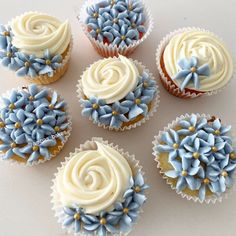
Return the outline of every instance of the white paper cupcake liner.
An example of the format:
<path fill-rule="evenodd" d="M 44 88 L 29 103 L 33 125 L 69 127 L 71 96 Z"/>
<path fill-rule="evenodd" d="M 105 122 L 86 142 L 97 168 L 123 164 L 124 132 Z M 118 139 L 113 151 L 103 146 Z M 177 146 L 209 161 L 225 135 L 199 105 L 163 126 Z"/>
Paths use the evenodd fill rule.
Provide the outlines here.
<path fill-rule="evenodd" d="M 226 87 L 227 87 L 235 76 L 236 72 L 236 64 L 234 60 L 234 72 L 231 79 L 229 81 L 226 85 L 219 89 L 206 92 L 201 92 L 200 90 L 197 94 L 193 91 L 181 91 L 174 82 L 168 80 L 168 79 L 163 71 L 161 67 L 161 58 L 163 53 L 171 38 L 176 35 L 188 31 L 200 31 L 208 33 L 216 37 L 221 41 L 224 42 L 222 39 L 213 33 L 207 30 L 201 28 L 195 27 L 188 27 L 184 28 L 181 28 L 174 31 L 165 36 L 161 41 L 158 46 L 156 53 L 156 62 L 161 81 L 166 90 L 173 95 L 177 97 L 184 98 L 196 98 L 202 96 L 209 96 L 214 95 L 220 92 Z"/>
<path fill-rule="evenodd" d="M 136 41 L 132 44 L 128 46 L 124 47 L 120 47 L 114 46 L 110 44 L 105 44 L 102 42 L 100 42 L 92 37 L 89 33 L 87 29 L 87 25 L 85 23 L 86 19 L 88 15 L 86 11 L 87 7 L 97 3 L 101 2 L 101 0 L 87 0 L 82 7 L 78 17 L 79 21 L 80 24 L 84 32 L 90 41 L 93 46 L 100 55 L 104 57 L 110 57 L 117 56 L 120 54 L 126 56 L 130 55 L 140 44 L 144 42 L 144 40 L 148 38 L 153 29 L 154 24 L 153 21 L 150 10 L 149 9 L 141 0 L 141 2 L 143 5 L 144 9 L 144 13 L 146 17 L 146 21 L 145 23 L 146 29 L 147 29 L 142 38 Z"/>
<path fill-rule="evenodd" d="M 150 119 L 154 114 L 157 110 L 159 106 L 160 102 L 160 94 L 158 85 L 156 85 L 157 89 L 154 99 L 152 100 L 150 109 L 147 115 L 145 116 L 140 120 L 135 123 L 130 124 L 130 125 L 118 128 L 113 127 L 100 123 L 96 123 L 91 117 L 87 118 L 92 121 L 94 124 L 98 125 L 98 126 L 111 131 L 121 131 L 130 130 L 132 129 L 140 126 Z M 149 75 L 151 79 L 156 81 L 156 80 L 152 73 L 140 62 L 136 60 L 129 58 L 129 60 L 130 60 L 135 63 L 135 64 L 139 70 L 140 74 L 141 73 L 144 71 L 149 74 Z M 81 79 L 78 81 L 77 88 L 77 96 L 80 102 L 81 99 L 84 99 L 85 95 L 84 95 L 82 86 Z M 91 65 L 86 68 L 86 70 L 82 73 L 81 78 L 85 72 Z M 82 104 L 80 103 L 82 108 L 83 108 Z"/>
<path fill-rule="evenodd" d="M 65 158 L 65 162 L 61 162 L 61 167 L 57 167 L 57 173 L 54 174 L 54 179 L 52 180 L 53 184 L 51 188 L 52 192 L 50 195 L 51 196 L 52 210 L 53 210 L 55 214 L 54 215 L 57 219 L 58 222 L 61 226 L 63 231 L 66 233 L 76 236 L 93 236 L 97 235 L 96 231 L 90 233 L 82 231 L 78 233 L 74 233 L 73 224 L 68 227 L 63 226 L 63 220 L 65 219 L 65 215 L 63 210 L 63 206 L 60 200 L 60 197 L 56 187 L 56 180 L 60 171 L 62 171 L 68 162 L 73 156 L 82 151 L 89 150 L 96 150 L 96 145 L 95 141 L 97 141 L 103 144 L 108 145 L 120 153 L 128 162 L 134 174 L 134 176 L 137 172 L 141 172 L 143 176 L 145 175 L 140 164 L 138 160 L 135 159 L 135 155 L 131 155 L 127 152 L 126 152 L 122 149 L 119 148 L 119 146 L 112 143 L 108 143 L 108 141 L 106 141 L 99 137 L 94 137 L 90 140 L 87 140 L 83 145 L 82 143 L 78 149 L 77 147 L 73 153 L 69 153 L 69 156 Z M 109 233 L 106 235 L 119 236 L 125 236 L 129 234 L 134 228 L 138 219 L 133 225 L 132 229 L 128 232 L 127 233 L 123 233 L 113 234 Z M 139 218 L 143 211 L 144 210 L 140 209 Z"/>
<path fill-rule="evenodd" d="M 186 114 L 178 117 L 166 126 L 163 130 L 159 132 L 157 136 L 154 136 L 153 147 L 153 154 L 157 163 L 157 167 L 159 170 L 159 172 L 168 185 L 179 195 L 183 198 L 194 201 L 195 202 L 201 203 L 214 204 L 217 202 L 222 202 L 223 199 L 227 199 L 229 195 L 230 194 L 235 191 L 236 188 L 235 183 L 231 188 L 227 188 L 227 190 L 219 196 L 217 196 L 214 194 L 210 195 L 212 196 L 206 196 L 205 200 L 201 200 L 198 196 L 195 196 L 189 195 L 181 191 L 179 192 L 177 191 L 175 186 L 169 181 L 170 178 L 165 175 L 165 171 L 163 170 L 160 162 L 158 157 L 160 154 L 158 150 L 157 151 L 157 147 L 161 142 L 161 138 L 164 132 L 168 131 L 171 129 L 175 128 L 181 120 L 185 119 L 189 119 L 191 116 L 191 114 Z M 198 118 L 202 118 L 211 119 L 212 117 L 211 115 L 207 114 L 201 114 L 197 113 L 196 115 Z M 236 147 L 236 138 L 234 135 L 234 131 L 230 131 L 230 135 L 233 141 L 233 145 L 235 149 Z M 235 171 L 234 177 L 236 180 L 236 173 Z"/>
<path fill-rule="evenodd" d="M 63 58 L 62 63 L 61 61 L 61 66 L 55 70 L 53 76 L 51 77 L 46 74 L 42 75 L 37 75 L 39 76 L 33 77 L 27 76 L 23 77 L 25 80 L 31 83 L 33 83 L 41 85 L 45 85 L 50 84 L 57 81 L 58 80 L 65 74 L 69 66 L 69 61 L 70 59 L 73 46 L 73 39 L 71 36 L 71 40 L 67 50 L 66 54 Z"/>
<path fill-rule="evenodd" d="M 35 166 L 39 164 L 44 163 L 47 161 L 49 161 L 58 155 L 66 143 L 67 142 L 72 130 L 72 118 L 69 112 L 68 104 L 66 102 L 65 109 L 66 114 L 67 112 L 68 127 L 66 130 L 65 134 L 64 139 L 58 147 L 57 145 L 58 150 L 56 153 L 51 155 L 49 160 L 45 159 L 47 158 L 41 159 L 40 159 L 31 163 L 27 162 L 20 162 L 16 160 L 10 158 L 6 160 L 3 160 L 2 157 L 4 154 L 0 152 L 0 160 L 1 162 L 10 164 L 10 165 L 30 167 Z M 9 97 L 12 91 L 17 90 L 19 91 L 23 89 L 22 87 L 17 87 L 19 88 L 14 88 L 5 92 L 5 93 L 0 96 L 2 97 Z M 44 88 L 48 90 L 50 96 L 52 96 L 52 95 L 55 90 L 50 89 L 52 88 L 44 87 L 39 85 L 37 86 L 41 89 L 45 89 Z M 0 110 L 4 105 L 2 99 L 0 99 Z M 59 99 L 65 101 L 63 97 L 59 94 L 58 95 Z"/>

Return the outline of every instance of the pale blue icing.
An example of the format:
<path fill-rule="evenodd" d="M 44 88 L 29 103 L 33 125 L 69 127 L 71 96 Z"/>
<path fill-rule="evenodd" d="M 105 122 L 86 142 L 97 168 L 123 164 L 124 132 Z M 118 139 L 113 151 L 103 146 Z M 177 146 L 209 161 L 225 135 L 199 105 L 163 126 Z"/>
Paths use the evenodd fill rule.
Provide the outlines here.
<path fill-rule="evenodd" d="M 94 122 L 107 125 L 116 128 L 120 128 L 124 122 L 130 121 L 134 119 L 140 115 L 146 116 L 148 113 L 148 105 L 154 98 L 157 92 L 157 88 L 156 81 L 152 80 L 149 75 L 144 71 L 143 74 L 139 77 L 139 81 L 137 87 L 132 91 L 122 100 L 112 104 L 106 104 L 106 101 L 98 99 L 99 98 L 93 97 L 86 99 L 81 99 L 80 101 L 83 107 L 82 115 L 87 117 L 91 117 Z"/>
<path fill-rule="evenodd" d="M 69 207 L 65 206 L 63 207 L 64 217 L 63 226 L 68 227 L 72 226 L 76 234 L 83 231 L 92 233 L 96 233 L 100 236 L 105 236 L 109 233 L 116 234 L 129 232 L 132 228 L 138 217 L 142 206 L 146 202 L 145 190 L 149 188 L 149 186 L 145 184 L 143 176 L 139 171 L 133 180 L 131 177 L 130 183 L 130 187 L 125 193 L 122 202 L 115 202 L 113 210 L 107 212 L 102 210 L 98 215 L 86 214 L 85 211 L 87 209 L 83 209 L 78 206 Z M 105 220 L 104 224 L 101 223 L 101 219 Z M 79 214 L 79 217 L 75 217 L 75 216 Z"/>
<path fill-rule="evenodd" d="M 200 65 L 198 65 L 198 58 L 196 57 L 191 57 L 189 60 L 186 58 L 181 59 L 178 63 L 179 66 L 181 70 L 171 79 L 176 80 L 182 80 L 181 87 L 180 85 L 180 90 L 182 91 L 187 87 L 190 82 L 193 82 L 195 88 L 198 89 L 200 88 L 200 80 L 199 76 L 204 76 L 206 77 L 210 75 L 210 68 L 208 64 Z"/>
<path fill-rule="evenodd" d="M 48 149 L 48 148 L 57 144 L 56 140 L 59 139 L 64 140 L 66 133 L 62 133 L 68 128 L 68 118 L 65 109 L 66 104 L 64 100 L 60 99 L 57 93 L 55 91 L 51 96 L 51 101 L 48 100 L 49 93 L 48 89 L 42 89 L 33 84 L 19 91 L 13 90 L 8 97 L 2 97 L 4 105 L 1 110 L 0 122 L 4 125 L 0 129 L 0 140 L 4 143 L 0 146 L 0 150 L 4 152 L 3 159 L 8 159 L 12 157 L 14 153 L 23 158 L 28 158 L 27 162 L 34 162 L 41 156 L 46 159 L 51 159 L 51 154 Z"/>
<path fill-rule="evenodd" d="M 11 31 L 10 26 L 6 26 L 0 25 L 0 60 L 2 65 L 16 72 L 17 76 L 23 77 L 24 76 L 29 76 L 33 78 L 39 75 L 47 75 L 50 77 L 52 77 L 57 69 L 62 66 L 62 55 L 51 55 L 49 50 L 45 50 L 44 57 L 38 58 L 34 55 L 28 55 L 24 53 L 19 51 L 17 48 L 12 45 L 12 39 L 14 36 Z M 4 32 L 8 32 L 9 36 L 4 36 Z"/>
<path fill-rule="evenodd" d="M 141 35 L 138 33 L 145 33 L 146 31 L 145 24 L 146 20 L 144 14 L 144 10 L 141 1 L 134 1 L 118 0 L 112 1 L 108 0 L 99 2 L 91 6 L 87 7 L 87 12 L 88 16 L 85 21 L 87 25 L 89 30 L 89 34 L 98 41 L 115 45 L 119 47 L 125 47 L 130 45 L 137 41 Z"/>
<path fill-rule="evenodd" d="M 231 126 L 224 126 L 219 119 L 208 120 L 205 118 L 200 118 L 193 114 L 191 117 L 182 119 L 177 123 L 180 128 L 176 131 L 171 129 L 163 133 L 161 141 L 164 143 L 157 146 L 157 150 L 161 153 L 168 153 L 168 160 L 174 170 L 167 171 L 165 175 L 171 178 L 176 178 L 177 180 L 176 188 L 178 192 L 188 188 L 192 190 L 198 190 L 200 199 L 202 202 L 205 198 L 207 189 L 217 196 L 225 192 L 227 188 L 231 187 L 234 179 L 233 176 L 236 169 L 236 151 L 232 145 L 232 138 L 229 133 Z M 191 127 L 190 130 L 187 128 Z"/>

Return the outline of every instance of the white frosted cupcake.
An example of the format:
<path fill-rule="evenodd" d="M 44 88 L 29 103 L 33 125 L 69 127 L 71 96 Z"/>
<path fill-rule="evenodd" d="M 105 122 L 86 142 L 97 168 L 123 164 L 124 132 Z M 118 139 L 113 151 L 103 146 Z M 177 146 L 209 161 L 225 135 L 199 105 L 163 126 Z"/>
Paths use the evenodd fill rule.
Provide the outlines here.
<path fill-rule="evenodd" d="M 136 160 L 126 152 L 113 145 L 106 142 L 99 138 L 93 138 L 92 141 L 88 141 L 69 155 L 58 170 L 53 181 L 52 196 L 53 209 L 58 220 L 66 232 L 77 235 L 98 235 L 102 236 L 111 235 L 127 235 L 132 229 L 138 218 L 142 206 L 146 200 L 145 191 L 148 187 L 144 181 L 143 175 L 141 168 Z"/>
<path fill-rule="evenodd" d="M 121 131 L 137 127 L 146 121 L 157 109 L 159 102 L 159 91 L 154 78 L 150 72 L 139 62 L 120 55 L 119 57 L 108 58 L 99 60 L 86 69 L 82 76 L 78 86 L 78 93 L 83 110 L 82 111 L 82 115 L 86 116 L 99 126 L 111 130 L 121 130 Z"/>
<path fill-rule="evenodd" d="M 31 82 L 39 84 L 48 84 L 56 81 L 65 73 L 68 68 L 72 45 L 71 32 L 70 26 L 68 21 L 63 22 L 52 16 L 46 14 L 34 12 L 28 12 L 16 17 L 6 25 L 0 25 L 0 60 L 2 65 L 16 72 L 16 75 L 24 78 Z"/>
<path fill-rule="evenodd" d="M 234 63 L 231 55 L 228 49 L 222 40 L 214 34 L 206 30 L 197 28 L 184 28 L 175 31 L 167 35 L 160 43 L 156 55 L 157 65 L 163 85 L 172 95 L 183 98 L 193 98 L 205 95 L 212 95 L 223 89 L 229 82 L 232 78 L 234 74 Z"/>

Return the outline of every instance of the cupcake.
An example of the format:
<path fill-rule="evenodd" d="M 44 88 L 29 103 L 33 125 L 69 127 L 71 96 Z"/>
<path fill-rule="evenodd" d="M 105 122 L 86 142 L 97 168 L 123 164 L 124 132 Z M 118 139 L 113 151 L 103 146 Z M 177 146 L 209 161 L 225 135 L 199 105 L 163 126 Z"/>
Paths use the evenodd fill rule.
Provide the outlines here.
<path fill-rule="evenodd" d="M 223 41 L 217 36 L 209 31 L 197 28 L 184 28 L 175 31 L 166 36 L 161 42 L 158 48 L 156 57 L 157 65 L 163 85 L 172 95 L 183 98 L 193 98 L 205 95 L 212 95 L 223 89 L 229 82 L 233 76 L 234 72 L 234 64 L 233 59 Z"/>
<path fill-rule="evenodd" d="M 218 118 L 205 115 L 194 114 L 190 115 L 186 114 L 177 118 L 155 137 L 154 146 L 154 153 L 161 174 L 170 186 L 179 194 L 189 200 L 191 199 L 197 202 L 215 203 L 217 201 L 221 201 L 227 194 L 232 187 L 235 178 L 236 160 L 235 138 L 231 132 L 231 126 L 226 125 Z"/>
<path fill-rule="evenodd" d="M 95 0 L 91 1 L 87 1 L 82 8 L 79 19 L 85 33 L 98 53 L 104 57 L 117 56 L 120 54 L 127 56 L 133 52 L 137 46 L 147 38 L 151 32 L 153 27 L 153 22 L 149 10 L 143 5 L 142 1 L 132 0 Z"/>
<path fill-rule="evenodd" d="M 138 62 L 120 55 L 119 57 L 107 58 L 99 60 L 86 69 L 81 78 L 78 85 L 78 94 L 82 108 L 82 115 L 87 117 L 100 127 L 111 130 L 121 130 L 121 131 L 137 127 L 146 121 L 156 111 L 159 101 L 159 92 L 154 78 L 146 68 L 142 64 Z"/>
<path fill-rule="evenodd" d="M 97 235 L 101 236 L 112 235 L 127 235 L 132 229 L 138 218 L 143 205 L 146 200 L 145 191 L 148 187 L 145 183 L 141 168 L 135 158 L 112 144 L 109 144 L 100 138 L 93 138 L 92 141 L 88 141 L 77 149 L 67 157 L 58 170 L 53 181 L 52 196 L 53 209 L 58 220 L 64 230 L 68 233 L 76 235 Z"/>
<path fill-rule="evenodd" d="M 44 162 L 56 156 L 64 146 L 70 134 L 71 128 L 71 120 L 68 114 L 67 104 L 58 94 L 58 93 L 49 89 L 36 86 L 33 84 L 21 89 L 14 89 L 1 96 L 0 113 L 0 151 L 2 160 L 8 161 L 29 166 Z"/>
<path fill-rule="evenodd" d="M 24 14 L 16 17 L 8 25 L 0 25 L 0 60 L 2 65 L 9 68 L 11 70 L 15 71 L 16 75 L 20 77 L 24 77 L 27 81 L 38 84 L 48 84 L 56 81 L 65 73 L 68 68 L 72 45 L 71 31 L 70 26 L 68 21 L 62 22 L 55 17 L 40 13 L 34 12 L 28 12 Z"/>

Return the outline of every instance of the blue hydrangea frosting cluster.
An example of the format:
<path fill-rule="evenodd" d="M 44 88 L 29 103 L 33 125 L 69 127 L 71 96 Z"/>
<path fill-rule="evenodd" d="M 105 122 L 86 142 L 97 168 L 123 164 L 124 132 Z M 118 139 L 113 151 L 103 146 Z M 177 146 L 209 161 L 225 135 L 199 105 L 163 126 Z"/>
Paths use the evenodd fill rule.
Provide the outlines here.
<path fill-rule="evenodd" d="M 52 77 L 56 69 L 62 66 L 62 55 L 51 55 L 49 50 L 45 50 L 43 58 L 38 58 L 34 55 L 28 55 L 24 53 L 19 51 L 17 48 L 12 45 L 12 39 L 14 36 L 11 30 L 10 26 L 0 25 L 0 61 L 3 66 L 7 67 L 11 70 L 16 71 L 16 75 L 22 77 L 24 76 L 35 77 L 39 75 L 47 75 L 50 77 Z"/>
<path fill-rule="evenodd" d="M 99 99 L 96 97 L 92 97 L 88 99 L 81 99 L 81 103 L 83 107 L 82 115 L 89 117 L 96 123 L 101 124 L 115 128 L 120 128 L 124 122 L 128 122 L 133 120 L 140 115 L 146 116 L 149 110 L 148 106 L 155 96 L 157 90 L 156 81 L 150 78 L 147 72 L 143 72 L 143 74 L 139 77 L 139 81 L 137 86 L 134 91 L 129 92 L 125 98 L 119 101 L 117 101 L 111 104 L 107 104 L 104 100 Z"/>
<path fill-rule="evenodd" d="M 198 58 L 196 57 L 191 57 L 190 60 L 189 60 L 185 58 L 181 59 L 178 63 L 180 68 L 180 71 L 171 79 L 176 80 L 182 80 L 181 84 L 180 89 L 182 92 L 188 85 L 188 84 L 192 82 L 195 88 L 198 89 L 200 88 L 200 80 L 199 76 L 204 76 L 206 77 L 210 75 L 210 68 L 208 64 L 206 64 L 199 66 Z"/>
<path fill-rule="evenodd" d="M 96 232 L 98 236 L 105 236 L 109 233 L 115 234 L 122 232 L 122 233 L 129 232 L 136 221 L 138 217 L 140 210 L 142 206 L 146 201 L 145 190 L 149 188 L 149 186 L 145 184 L 142 173 L 138 172 L 134 179 L 131 177 L 131 187 L 124 193 L 123 198 L 123 202 L 116 202 L 114 205 L 114 209 L 108 212 L 103 211 L 96 215 L 86 214 L 86 209 L 83 209 L 78 206 L 70 207 L 64 207 L 63 211 L 65 215 L 63 225 L 66 227 L 71 227 L 71 225 L 76 233 L 83 231 L 90 233 Z"/>
<path fill-rule="evenodd" d="M 135 0 L 105 0 L 91 6 L 87 7 L 87 12 L 88 16 L 85 23 L 86 23 L 89 30 L 89 34 L 94 38 L 100 42 L 107 43 L 119 47 L 125 47 L 130 45 L 141 38 L 146 31 L 145 27 L 144 25 L 146 21 L 144 13 L 144 9 L 141 1 Z"/>
<path fill-rule="evenodd" d="M 199 198 L 202 202 L 206 197 L 208 193 L 218 196 L 225 192 L 229 188 L 233 185 L 234 176 L 233 176 L 236 169 L 236 151 L 233 146 L 232 139 L 229 133 L 232 126 L 224 126 L 219 119 L 213 118 L 209 120 L 205 118 L 201 118 L 192 113 L 191 117 L 180 120 L 177 126 L 179 129 L 171 129 L 163 133 L 161 141 L 162 143 L 156 149 L 161 153 L 168 153 L 168 161 L 173 168 L 165 173 L 166 177 L 177 179 L 176 190 L 180 192 L 185 189 L 197 190 L 199 194 Z"/>
<path fill-rule="evenodd" d="M 8 97 L 2 97 L 3 105 L 0 110 L 0 152 L 3 154 L 1 159 L 6 160 L 11 158 L 15 155 L 28 163 L 32 163 L 38 160 L 40 157 L 49 160 L 51 157 L 50 147 L 56 146 L 58 140 L 64 141 L 67 131 L 68 126 L 69 126 L 67 114 L 65 109 L 66 103 L 60 98 L 56 92 L 49 94 L 48 89 L 42 89 L 33 84 L 21 90 L 13 90 Z"/>

